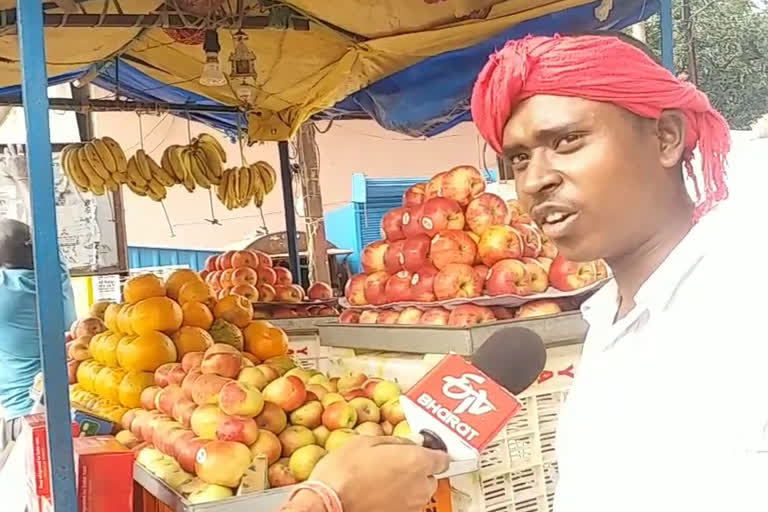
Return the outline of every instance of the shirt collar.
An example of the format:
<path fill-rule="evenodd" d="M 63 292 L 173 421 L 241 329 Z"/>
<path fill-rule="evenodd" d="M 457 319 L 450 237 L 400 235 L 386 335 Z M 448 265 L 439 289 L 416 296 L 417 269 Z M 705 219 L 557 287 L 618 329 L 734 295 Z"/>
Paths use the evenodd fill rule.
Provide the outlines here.
<path fill-rule="evenodd" d="M 712 225 L 718 221 L 710 217 L 716 217 L 716 211 L 712 211 L 691 229 L 640 288 L 635 296 L 636 308 L 646 309 L 653 313 L 664 309 L 672 299 L 679 286 L 693 270 L 704 255 L 709 241 L 718 242 L 711 237 Z M 581 311 L 585 321 L 591 325 L 598 323 L 606 325 L 613 324 L 618 304 L 618 286 L 613 278 L 581 306 Z"/>

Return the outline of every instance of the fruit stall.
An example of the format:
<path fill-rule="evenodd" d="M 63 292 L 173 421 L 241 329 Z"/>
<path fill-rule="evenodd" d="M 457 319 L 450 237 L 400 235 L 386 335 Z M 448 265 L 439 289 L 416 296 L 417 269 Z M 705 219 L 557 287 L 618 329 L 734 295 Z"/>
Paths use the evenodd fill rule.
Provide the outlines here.
<path fill-rule="evenodd" d="M 548 368 L 522 397 L 524 409 L 478 460 L 454 465 L 443 478 L 433 510 L 483 510 L 502 504 L 516 510 L 547 510 L 555 478 L 554 421 L 572 376 L 584 327 L 577 312 L 579 301 L 609 277 L 601 261 L 578 266 L 559 258 L 536 227 L 512 201 L 486 192 L 476 169 L 466 166 L 441 173 L 406 193 L 403 206 L 385 218 L 383 240 L 364 249 L 363 274 L 351 277 L 344 297 L 336 300 L 320 282 L 305 290 L 259 251 L 229 251 L 212 259 L 202 273 L 179 269 L 164 280 L 153 274 L 135 275 L 122 284 L 122 302 L 94 304 L 89 316 L 69 327 L 69 341 L 62 346 L 63 323 L 49 121 L 49 108 L 82 111 L 84 102 L 48 100 L 46 86 L 52 82 L 90 81 L 116 94 L 114 99 L 90 100 L 87 109 L 149 111 L 164 109 L 238 136 L 247 131 L 249 141 L 279 141 L 280 173 L 264 162 L 228 164 L 215 135 L 190 133 L 188 144 L 169 146 L 157 162 L 141 148 L 130 156 L 109 137 L 92 138 L 62 149 L 59 164 L 78 192 L 99 196 L 119 189 L 162 202 L 169 187 L 205 188 L 229 209 L 257 207 L 280 179 L 287 212 L 293 211 L 287 139 L 306 121 L 326 117 L 369 118 L 409 134 L 433 135 L 469 118 L 464 99 L 478 67 L 499 42 L 528 33 L 622 27 L 649 16 L 660 4 L 636 1 L 572 7 L 570 1 L 528 6 L 525 11 L 490 8 L 458 14 L 451 7 L 427 2 L 412 13 L 420 19 L 408 33 L 390 34 L 389 20 L 365 16 L 367 38 L 322 20 L 339 15 L 338 7 L 319 7 L 318 16 L 295 7 L 295 2 L 243 2 L 215 1 L 227 14 L 184 12 L 143 0 L 75 2 L 60 0 L 41 8 L 40 2 L 0 2 L 0 26 L 18 28 L 19 52 L 0 69 L 5 105 L 24 105 L 28 137 L 27 145 L 43 375 L 45 413 L 26 417 L 20 464 L 36 468 L 21 485 L 33 499 L 31 510 L 76 510 L 276 510 L 294 483 L 307 479 L 317 461 L 356 435 L 410 434 L 398 396 L 444 352 L 471 353 L 493 332 L 508 324 L 523 325 L 541 334 L 549 348 Z M 314 32 L 337 61 L 319 62 L 318 70 L 293 65 L 280 82 L 287 95 L 265 94 L 255 82 L 253 47 L 276 48 L 281 33 Z M 370 97 L 388 96 L 395 79 L 406 83 L 408 73 L 421 73 L 449 56 L 466 77 L 453 102 L 420 83 L 418 90 L 402 87 L 402 107 L 367 108 Z M 304 361 L 284 329 L 270 321 L 276 307 L 297 313 L 275 321 L 316 332 L 318 349 Z M 217 30 L 201 30 L 215 18 L 222 28 L 238 28 L 232 42 L 232 72 L 228 78 L 219 70 Z M 119 45 L 88 46 L 86 30 L 105 33 Z M 138 50 L 131 43 L 148 32 L 164 42 Z M 373 60 L 358 70 L 354 53 L 362 43 Z M 292 271 L 298 269 L 295 236 L 287 237 Z M 309 48 L 291 39 L 288 54 L 305 55 Z M 399 117 L 423 117 L 418 127 L 400 124 Z M 199 75 L 199 45 L 205 50 L 205 67 Z M 295 216 L 286 216 L 287 230 L 295 235 Z M 665 61 L 671 62 L 671 47 L 665 44 Z M 672 34 L 665 22 L 665 42 Z"/>

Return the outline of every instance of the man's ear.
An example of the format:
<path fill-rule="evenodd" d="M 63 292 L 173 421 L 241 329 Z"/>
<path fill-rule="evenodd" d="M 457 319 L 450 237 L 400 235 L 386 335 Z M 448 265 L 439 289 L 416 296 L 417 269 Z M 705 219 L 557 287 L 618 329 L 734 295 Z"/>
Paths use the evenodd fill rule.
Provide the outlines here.
<path fill-rule="evenodd" d="M 685 116 L 678 110 L 665 110 L 661 115 L 657 122 L 657 134 L 659 141 L 659 155 L 661 165 L 665 168 L 673 168 L 679 165 L 683 158 L 685 148 L 686 120 Z"/>

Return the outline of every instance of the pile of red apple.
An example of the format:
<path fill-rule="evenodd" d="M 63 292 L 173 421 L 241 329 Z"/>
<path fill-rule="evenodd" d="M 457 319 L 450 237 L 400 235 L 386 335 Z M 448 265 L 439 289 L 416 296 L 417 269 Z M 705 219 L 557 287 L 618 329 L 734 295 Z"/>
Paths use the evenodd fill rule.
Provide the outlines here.
<path fill-rule="evenodd" d="M 300 369 L 289 356 L 278 356 L 258 365 L 249 364 L 241 353 L 233 349 L 220 346 L 214 351 L 187 354 L 180 363 L 165 365 L 155 372 L 156 386 L 145 389 L 141 396 L 142 408 L 129 411 L 122 419 L 123 430 L 116 438 L 132 448 L 150 445 L 176 460 L 183 471 L 209 485 L 237 488 L 257 456 L 266 459 L 268 480 L 271 487 L 291 485 L 307 479 L 315 465 L 328 452 L 337 448 L 356 435 L 408 435 L 410 431 L 399 400 L 401 391 L 397 383 L 368 377 L 360 373 L 338 378 L 330 378 L 319 372 Z"/>
<path fill-rule="evenodd" d="M 312 304 L 334 301 L 333 290 L 329 284 L 322 282 L 313 283 L 306 291 L 299 285 L 295 284 L 291 271 L 285 267 L 274 266 L 271 257 L 262 251 L 251 250 L 228 251 L 216 256 L 209 257 L 201 274 L 220 299 L 227 295 L 240 295 L 254 303 L 309 304 L 306 308 L 290 306 L 279 308 L 272 314 L 273 310 L 269 307 L 262 308 L 262 317 L 283 318 L 303 316 L 334 316 L 338 314 L 331 306 Z"/>
<path fill-rule="evenodd" d="M 472 166 L 461 166 L 435 176 L 428 182 L 412 186 L 404 193 L 403 206 L 389 211 L 382 219 L 383 239 L 367 245 L 360 256 L 364 273 L 352 276 L 345 286 L 345 297 L 351 308 L 414 303 L 422 313 L 420 323 L 432 323 L 433 318 L 444 317 L 446 310 L 423 310 L 430 303 L 448 301 L 470 302 L 481 297 L 512 297 L 516 305 L 522 297 L 543 298 L 562 296 L 589 286 L 608 276 L 607 269 L 603 262 L 573 263 L 558 255 L 557 249 L 522 209 L 517 201 L 506 201 L 497 195 L 485 191 L 486 183 L 481 173 Z M 385 323 L 394 323 L 394 312 L 380 311 L 376 321 L 385 314 Z M 343 320 L 348 323 L 367 318 L 349 312 Z M 418 314 L 413 310 L 399 323 L 418 323 L 410 319 Z M 491 313 L 490 308 L 481 308 L 481 315 Z"/>

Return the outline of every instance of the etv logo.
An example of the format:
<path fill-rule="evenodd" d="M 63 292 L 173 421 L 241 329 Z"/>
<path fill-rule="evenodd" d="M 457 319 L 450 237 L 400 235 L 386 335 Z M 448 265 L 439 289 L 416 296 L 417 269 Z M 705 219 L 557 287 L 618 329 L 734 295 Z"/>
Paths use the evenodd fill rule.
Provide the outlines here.
<path fill-rule="evenodd" d="M 442 393 L 448 398 L 455 400 L 460 400 L 461 402 L 452 412 L 456 414 L 462 414 L 466 413 L 477 416 L 496 410 L 495 406 L 488 400 L 487 392 L 484 389 L 476 390 L 473 384 L 481 385 L 485 383 L 487 379 L 479 375 L 470 373 L 466 373 L 459 377 L 446 376 L 443 379 L 444 384 L 442 388 Z"/>

